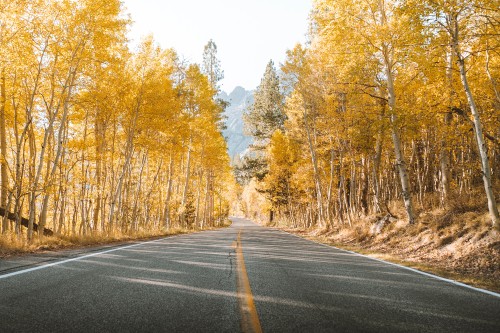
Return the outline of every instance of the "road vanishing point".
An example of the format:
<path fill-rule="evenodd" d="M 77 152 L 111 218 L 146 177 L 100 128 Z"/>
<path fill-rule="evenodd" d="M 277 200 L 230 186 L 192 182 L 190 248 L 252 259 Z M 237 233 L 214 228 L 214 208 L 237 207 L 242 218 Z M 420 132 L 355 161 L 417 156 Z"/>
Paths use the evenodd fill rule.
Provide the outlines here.
<path fill-rule="evenodd" d="M 281 231 L 259 226 L 245 219 L 235 218 L 229 228 L 157 239 L 153 241 L 87 250 L 74 250 L 4 259 L 0 260 L 0 332 L 376 332 L 500 332 L 500 294 L 468 287 L 392 264 L 303 239 Z"/>

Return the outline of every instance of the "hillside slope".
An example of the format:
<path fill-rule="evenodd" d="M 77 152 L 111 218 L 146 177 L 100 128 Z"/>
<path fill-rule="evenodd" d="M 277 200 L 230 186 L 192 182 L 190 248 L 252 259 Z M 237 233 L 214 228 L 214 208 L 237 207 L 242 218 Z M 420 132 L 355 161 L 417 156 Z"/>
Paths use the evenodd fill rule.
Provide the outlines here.
<path fill-rule="evenodd" d="M 224 114 L 226 118 L 226 128 L 223 132 L 223 134 L 226 139 L 228 146 L 228 150 L 229 156 L 233 159 L 243 153 L 252 142 L 252 138 L 244 134 L 244 128 L 243 115 L 248 106 L 253 103 L 253 91 L 248 91 L 241 87 L 236 87 L 229 95 L 224 92 L 218 97 L 230 103 L 226 109 Z"/>

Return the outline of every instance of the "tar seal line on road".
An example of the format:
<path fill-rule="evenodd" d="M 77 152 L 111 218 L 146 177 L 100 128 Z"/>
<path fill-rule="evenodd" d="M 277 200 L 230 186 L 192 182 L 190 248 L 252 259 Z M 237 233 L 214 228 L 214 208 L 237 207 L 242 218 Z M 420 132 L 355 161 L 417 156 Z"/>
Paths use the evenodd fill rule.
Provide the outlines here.
<path fill-rule="evenodd" d="M 236 258 L 237 272 L 236 276 L 237 282 L 237 292 L 240 312 L 241 314 L 241 330 L 245 333 L 261 333 L 262 331 L 259 318 L 256 309 L 245 265 L 241 242 L 241 229 L 238 234 L 236 244 L 233 243 L 236 249 Z"/>

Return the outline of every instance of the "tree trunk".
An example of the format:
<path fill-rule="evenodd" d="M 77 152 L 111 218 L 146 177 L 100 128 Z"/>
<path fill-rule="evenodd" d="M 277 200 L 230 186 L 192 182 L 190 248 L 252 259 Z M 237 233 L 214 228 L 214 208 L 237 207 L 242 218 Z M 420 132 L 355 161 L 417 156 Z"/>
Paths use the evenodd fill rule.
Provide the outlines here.
<path fill-rule="evenodd" d="M 334 166 L 335 157 L 335 153 L 334 149 L 331 149 L 330 154 L 330 162 L 329 160 L 330 168 L 330 173 L 329 175 L 330 179 L 327 192 L 327 196 L 326 215 L 328 227 L 332 226 L 333 217 L 332 206 L 332 194 L 334 182 L 334 172 L 335 164 Z M 333 143 L 330 137 L 330 142 L 333 147 Z"/>
<path fill-rule="evenodd" d="M 93 215 L 93 219 L 94 227 L 96 230 L 99 223 L 99 219 L 101 207 L 102 193 L 102 177 L 103 143 L 103 138 L 102 140 L 103 132 L 103 127 L 96 111 L 95 127 L 94 130 L 94 134 L 96 142 L 95 150 L 96 156 L 96 172 L 95 170 L 97 188 L 96 189 L 97 194 Z M 104 226 L 102 226 L 101 232 L 104 232 Z"/>
<path fill-rule="evenodd" d="M 32 123 L 30 123 L 28 132 L 29 150 L 29 173 L 28 177 L 30 186 L 30 192 L 28 201 L 29 211 L 29 218 L 27 234 L 27 239 L 31 240 L 33 235 L 35 220 L 36 199 L 37 197 L 36 193 L 37 189 L 37 185 L 35 184 L 36 176 L 35 167 L 36 169 L 36 151 L 35 136 Z"/>
<path fill-rule="evenodd" d="M 109 225 L 110 233 L 113 229 L 115 208 L 118 200 L 119 209 L 121 208 L 122 192 L 123 182 L 127 172 L 128 172 L 131 161 L 133 155 L 134 145 L 135 128 L 136 126 L 142 101 L 142 91 L 141 89 L 137 98 L 136 105 L 134 109 L 132 118 L 129 129 L 125 151 L 125 159 L 120 177 L 119 177 L 115 192 L 111 199 L 112 201 L 110 206 L 109 217 L 108 221 Z"/>
<path fill-rule="evenodd" d="M 416 219 L 413 206 L 410 185 L 408 173 L 402 149 L 398 126 L 398 118 L 396 112 L 396 106 L 394 80 L 392 70 L 392 60 L 390 59 L 388 47 L 385 43 L 383 46 L 384 53 L 385 69 L 387 79 L 388 99 L 388 103 L 390 115 L 391 127 L 391 132 L 394 148 L 401 184 L 402 194 L 408 218 L 409 224 L 413 224 Z"/>
<path fill-rule="evenodd" d="M 488 202 L 488 207 L 493 226 L 500 231 L 500 216 L 496 202 L 492 186 L 490 165 L 487 151 L 487 147 L 483 135 L 482 124 L 480 118 L 479 112 L 477 107 L 468 82 L 465 66 L 465 61 L 462 55 L 458 44 L 459 38 L 459 32 L 458 21 L 455 17 L 451 17 L 453 40 L 453 47 L 459 68 L 461 79 L 473 117 L 475 133 L 476 139 L 481 160 L 483 182 Z"/>
<path fill-rule="evenodd" d="M 189 188 L 190 170 L 191 159 L 192 141 L 192 136 L 190 136 L 188 146 L 187 157 L 185 175 L 184 187 L 182 197 L 181 206 L 183 210 L 183 212 L 181 215 L 181 220 L 184 225 L 185 220 L 185 216 L 184 211 L 186 204 L 187 196 Z"/>
<path fill-rule="evenodd" d="M 440 162 L 441 184 L 442 193 L 441 200 L 442 204 L 446 203 L 450 193 L 450 154 L 447 140 L 446 135 L 449 134 L 445 130 L 441 140 Z M 446 130 L 451 123 L 452 117 L 451 109 L 453 106 L 453 52 L 449 51 L 447 55 L 447 62 L 446 75 L 448 82 L 448 91 L 449 95 L 448 102 L 448 110 L 444 116 L 444 123 Z"/>
<path fill-rule="evenodd" d="M 165 202 L 164 214 L 165 222 L 165 229 L 169 229 L 171 227 L 170 210 L 170 201 L 172 192 L 173 176 L 174 159 L 173 156 L 173 147 L 170 153 L 170 158 L 168 170 L 167 190 L 167 194 Z"/>
<path fill-rule="evenodd" d="M 209 211 L 208 213 L 209 205 L 210 183 L 210 179 L 211 171 L 210 171 L 207 173 L 205 191 L 204 210 L 203 217 L 204 225 L 208 225 L 210 221 L 209 220 Z"/>
<path fill-rule="evenodd" d="M 17 214 L 10 212 L 6 211 L 5 209 L 0 207 L 0 216 L 6 217 L 8 219 L 12 221 L 20 220 L 19 221 L 22 226 L 28 227 L 29 223 L 29 220 Z M 43 233 L 44 235 L 49 236 L 53 235 L 53 231 L 49 229 L 43 228 L 40 231 L 40 226 L 35 223 L 34 223 L 32 227 L 33 227 L 34 231 L 39 231 Z"/>
<path fill-rule="evenodd" d="M 5 75 L 4 70 L 2 67 L 0 82 L 0 159 L 1 175 L 0 180 L 1 184 L 0 195 L 0 207 L 6 208 L 7 200 L 8 180 L 7 167 L 7 163 L 6 130 L 5 107 L 6 102 L 6 98 Z M 1 233 L 5 233 L 8 228 L 8 222 L 5 217 L 2 221 Z"/>
<path fill-rule="evenodd" d="M 202 227 L 203 224 L 200 219 L 200 208 L 201 194 L 202 186 L 201 186 L 203 178 L 203 172 L 201 169 L 199 172 L 199 177 L 196 202 L 196 210 L 195 225 Z"/>
<path fill-rule="evenodd" d="M 53 179 L 57 169 L 59 161 L 64 149 L 65 135 L 64 135 L 67 123 L 67 119 L 69 111 L 69 104 L 71 97 L 72 90 L 75 79 L 75 72 L 69 75 L 73 76 L 69 81 L 68 93 L 64 102 L 63 112 L 57 138 L 57 149 L 56 154 L 53 161 L 53 164 L 47 179 L 49 185 L 52 185 Z M 42 230 L 46 223 L 48 203 L 50 196 L 50 190 L 44 196 L 39 223 Z M 41 230 L 39 230 L 39 236 L 43 235 Z"/>
<path fill-rule="evenodd" d="M 414 211 L 408 172 L 401 145 L 397 112 L 396 107 L 396 98 L 393 69 L 394 63 L 391 52 L 390 47 L 387 42 L 382 42 L 381 46 L 385 73 L 387 82 L 388 102 L 391 126 L 391 132 L 400 180 L 403 199 L 409 222 L 409 224 L 413 224 L 415 222 L 416 218 Z M 378 5 L 381 16 L 381 27 L 385 27 L 387 23 L 386 11 L 384 2 L 380 1 Z"/>
<path fill-rule="evenodd" d="M 321 182 L 316 155 L 314 144 L 312 140 L 311 130 L 309 124 L 308 116 L 307 111 L 307 106 L 304 106 L 304 121 L 307 138 L 308 146 L 310 151 L 311 159 L 313 167 L 315 184 L 316 192 L 316 201 L 318 212 L 318 223 L 320 228 L 324 228 L 323 215 L 323 209 L 322 198 L 323 198 L 321 186 Z"/>
<path fill-rule="evenodd" d="M 361 206 L 364 215 L 367 216 L 369 212 L 368 205 L 368 192 L 369 188 L 368 163 L 366 159 L 362 157 L 362 167 L 361 186 L 362 186 L 361 193 L 361 200 L 360 198 Z"/>
<path fill-rule="evenodd" d="M 380 184 L 379 173 L 381 161 L 381 157 L 383 145 L 383 132 L 382 121 L 385 115 L 385 110 L 386 102 L 382 100 L 381 105 L 381 111 L 379 115 L 379 120 L 381 123 L 377 133 L 375 150 L 375 154 L 373 158 L 373 175 L 374 197 L 374 206 L 377 213 L 381 213 L 380 198 Z"/>
<path fill-rule="evenodd" d="M 148 157 L 146 152 L 144 152 L 143 155 L 143 159 L 140 167 L 138 183 L 137 182 L 136 194 L 134 198 L 134 203 L 132 213 L 132 225 L 133 231 L 138 231 L 138 221 L 139 199 L 141 198 L 142 186 L 142 181 L 144 169 L 147 162 L 147 157 Z"/>
<path fill-rule="evenodd" d="M 487 48 L 485 53 L 486 55 L 486 62 L 485 67 L 487 75 L 491 83 L 491 85 L 495 93 L 496 99 L 496 103 L 499 107 L 500 105 L 500 92 L 497 88 L 497 79 L 492 76 L 489 66 L 490 60 L 489 49 L 487 44 Z"/>

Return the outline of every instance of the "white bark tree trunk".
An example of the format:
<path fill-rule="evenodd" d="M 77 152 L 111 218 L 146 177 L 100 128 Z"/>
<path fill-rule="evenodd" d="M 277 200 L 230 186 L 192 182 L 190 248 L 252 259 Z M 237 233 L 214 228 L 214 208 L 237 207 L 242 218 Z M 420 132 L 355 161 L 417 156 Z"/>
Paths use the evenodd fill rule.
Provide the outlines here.
<path fill-rule="evenodd" d="M 402 194 L 408 218 L 409 224 L 413 224 L 416 219 L 412 200 L 411 191 L 408 173 L 404 156 L 402 149 L 398 126 L 398 118 L 396 112 L 396 105 L 394 79 L 392 69 L 392 62 L 387 45 L 384 44 L 383 47 L 385 71 L 387 81 L 388 97 L 388 103 L 390 115 L 391 127 L 391 132 L 400 180 L 401 182 Z"/>
<path fill-rule="evenodd" d="M 0 148 L 0 158 L 1 176 L 0 180 L 1 184 L 0 195 L 0 206 L 7 209 L 7 200 L 8 180 L 6 154 L 7 154 L 6 139 L 6 126 L 5 111 L 6 97 L 5 76 L 4 69 L 2 69 L 0 81 Z M 8 227 L 7 212 L 2 220 L 1 232 L 4 233 L 7 231 Z"/>
<path fill-rule="evenodd" d="M 173 150 L 170 154 L 170 158 L 168 170 L 167 190 L 167 194 L 165 202 L 164 215 L 164 220 L 165 218 L 164 225 L 165 229 L 169 229 L 171 227 L 170 210 L 170 201 L 172 192 L 173 176 L 174 159 L 173 154 Z"/>
<path fill-rule="evenodd" d="M 309 125 L 309 122 L 307 110 L 308 105 L 304 105 L 304 115 L 303 115 L 308 144 L 311 156 L 311 159 L 313 167 L 315 184 L 316 192 L 316 199 L 318 219 L 318 223 L 320 228 L 324 228 L 323 209 L 323 197 L 321 185 L 321 182 L 316 155 L 316 153 L 311 133 L 311 129 Z"/>
<path fill-rule="evenodd" d="M 192 145 L 192 136 L 190 136 L 188 146 L 187 157 L 185 175 L 184 187 L 182 197 L 181 206 L 184 210 L 187 203 L 187 196 L 189 189 L 190 170 Z M 185 221 L 185 214 L 183 210 L 181 217 L 182 223 L 186 222 Z"/>
<path fill-rule="evenodd" d="M 69 81 L 68 93 L 64 103 L 62 116 L 57 139 L 57 149 L 56 153 L 50 173 L 48 176 L 48 184 L 51 185 L 59 163 L 60 158 L 62 154 L 64 147 L 64 136 L 69 110 L 69 103 L 71 98 L 72 90 L 75 79 L 75 74 L 74 71 L 71 75 L 72 77 Z M 39 237 L 43 237 L 43 230 L 46 223 L 48 206 L 48 202 L 50 197 L 50 191 L 47 191 L 44 196 L 43 203 L 40 216 L 39 225 Z"/>
<path fill-rule="evenodd" d="M 450 188 L 450 160 L 447 141 L 445 133 L 441 140 L 440 165 L 442 195 L 441 201 L 444 204 L 449 196 Z M 447 55 L 447 61 L 446 76 L 448 83 L 448 94 L 449 92 L 448 106 L 449 110 L 445 113 L 444 118 L 444 124 L 447 128 L 451 122 L 451 109 L 453 106 L 453 52 L 449 51 Z"/>
<path fill-rule="evenodd" d="M 483 181 L 488 203 L 488 207 L 493 226 L 500 231 L 500 216 L 495 197 L 492 186 L 490 166 L 486 143 L 484 139 L 482 125 L 478 109 L 468 81 L 465 65 L 465 60 L 461 52 L 459 45 L 459 31 L 458 20 L 450 14 L 450 19 L 453 49 L 457 58 L 461 80 L 466 94 L 473 118 L 476 139 L 481 160 Z"/>

